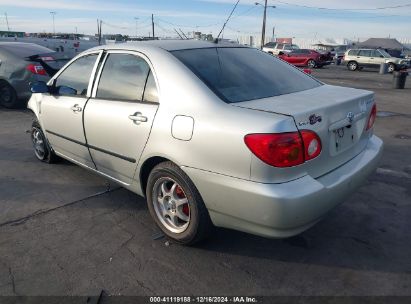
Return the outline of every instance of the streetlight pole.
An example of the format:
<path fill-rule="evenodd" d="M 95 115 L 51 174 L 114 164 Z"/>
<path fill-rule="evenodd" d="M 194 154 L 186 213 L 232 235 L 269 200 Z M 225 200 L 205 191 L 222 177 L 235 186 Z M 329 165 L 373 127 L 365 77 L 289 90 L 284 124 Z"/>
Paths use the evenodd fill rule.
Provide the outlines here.
<path fill-rule="evenodd" d="M 138 17 L 134 17 L 135 21 L 136 31 L 136 39 L 138 35 L 138 22 L 139 18 Z"/>
<path fill-rule="evenodd" d="M 262 27 L 261 44 L 261 48 L 262 50 L 264 43 L 265 45 L 266 24 L 266 20 L 267 6 L 268 8 L 267 3 L 268 0 L 264 0 L 264 5 L 260 4 L 262 3 L 256 2 L 255 1 L 255 5 L 260 5 L 264 6 L 263 21 Z M 275 8 L 276 8 L 276 6 L 270 6 L 268 7 Z"/>
<path fill-rule="evenodd" d="M 265 45 L 265 40 L 266 24 L 266 16 L 267 4 L 267 0 L 265 0 L 264 8 L 263 19 L 262 31 L 261 42 L 261 48 L 262 50 L 264 43 Z"/>
<path fill-rule="evenodd" d="M 53 11 L 49 13 L 52 15 L 53 21 L 53 33 L 55 37 L 55 16 L 57 12 Z"/>

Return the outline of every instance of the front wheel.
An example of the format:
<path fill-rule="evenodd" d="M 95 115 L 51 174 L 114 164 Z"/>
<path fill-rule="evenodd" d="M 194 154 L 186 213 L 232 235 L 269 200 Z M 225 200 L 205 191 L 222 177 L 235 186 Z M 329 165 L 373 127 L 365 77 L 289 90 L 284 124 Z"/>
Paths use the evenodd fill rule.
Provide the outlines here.
<path fill-rule="evenodd" d="M 55 154 L 50 147 L 38 121 L 34 121 L 32 125 L 31 134 L 31 138 L 34 150 L 34 153 L 37 159 L 43 162 L 49 163 L 53 163 L 57 161 L 59 159 L 57 155 L 55 155 Z"/>
<path fill-rule="evenodd" d="M 191 245 L 203 239 L 208 235 L 212 228 L 212 224 L 208 212 L 200 195 L 197 189 L 193 183 L 189 178 L 178 166 L 171 162 L 165 162 L 154 167 L 149 176 L 146 191 L 147 202 L 150 213 L 159 228 L 169 237 L 177 242 L 182 244 Z"/>
<path fill-rule="evenodd" d="M 307 66 L 310 68 L 315 68 L 316 66 L 316 62 L 314 60 L 310 59 L 309 61 L 308 59 Z"/>

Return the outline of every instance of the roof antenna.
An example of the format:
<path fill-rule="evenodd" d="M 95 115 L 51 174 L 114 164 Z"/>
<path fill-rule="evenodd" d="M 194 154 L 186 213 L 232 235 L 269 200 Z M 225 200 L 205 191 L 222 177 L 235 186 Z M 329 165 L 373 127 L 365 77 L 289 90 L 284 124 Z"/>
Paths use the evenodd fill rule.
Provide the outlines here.
<path fill-rule="evenodd" d="M 217 45 L 220 36 L 222 33 L 226 25 L 230 19 L 236 8 L 240 1 L 241 0 L 237 0 L 237 1 L 230 14 L 224 24 L 216 39 L 215 38 L 214 43 L 216 43 Z"/>

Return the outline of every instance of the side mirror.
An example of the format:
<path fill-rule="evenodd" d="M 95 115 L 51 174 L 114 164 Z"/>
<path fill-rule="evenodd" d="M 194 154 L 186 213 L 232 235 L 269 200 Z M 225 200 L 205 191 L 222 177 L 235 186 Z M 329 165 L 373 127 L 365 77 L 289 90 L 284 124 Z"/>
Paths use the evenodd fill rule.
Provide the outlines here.
<path fill-rule="evenodd" d="M 58 94 L 59 95 L 65 95 L 63 96 L 72 95 L 77 95 L 77 90 L 74 89 L 66 86 L 61 86 L 57 88 Z"/>
<path fill-rule="evenodd" d="M 45 82 L 41 81 L 37 82 L 36 82 L 31 85 L 30 89 L 32 93 L 47 93 L 49 92 L 49 88 Z"/>

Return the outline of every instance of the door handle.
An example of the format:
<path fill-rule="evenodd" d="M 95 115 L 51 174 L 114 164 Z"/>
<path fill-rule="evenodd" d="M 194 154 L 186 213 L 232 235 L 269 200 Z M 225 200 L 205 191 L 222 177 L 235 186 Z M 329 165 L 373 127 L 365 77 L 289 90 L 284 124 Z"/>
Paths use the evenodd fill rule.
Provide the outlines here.
<path fill-rule="evenodd" d="M 75 104 L 75 105 L 71 107 L 71 110 L 74 112 L 81 112 L 82 110 L 82 108 L 77 104 Z"/>
<path fill-rule="evenodd" d="M 129 115 L 128 118 L 134 122 L 136 124 L 140 124 L 142 122 L 147 122 L 148 120 L 149 119 L 145 116 L 143 116 L 141 112 L 137 112 L 132 115 Z"/>

